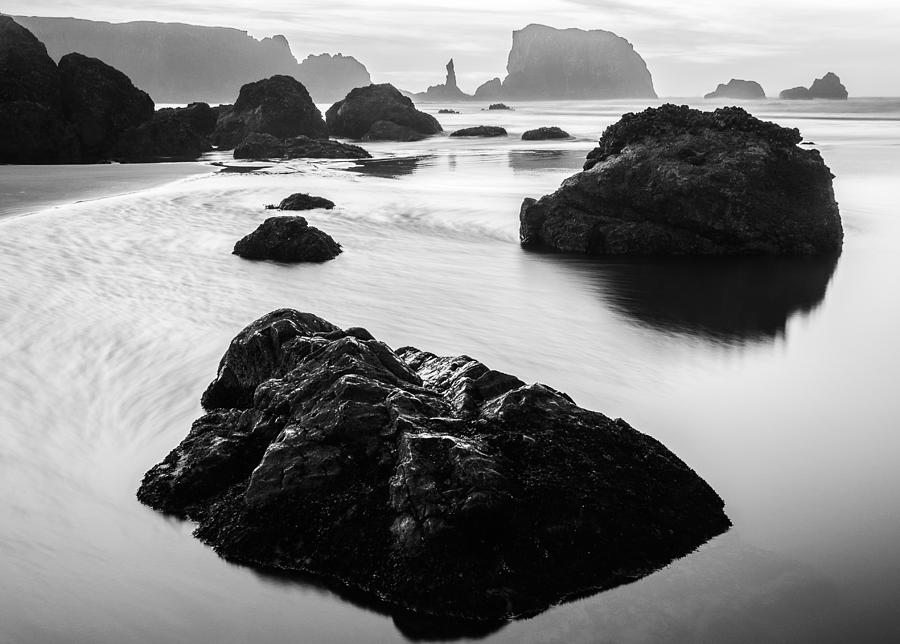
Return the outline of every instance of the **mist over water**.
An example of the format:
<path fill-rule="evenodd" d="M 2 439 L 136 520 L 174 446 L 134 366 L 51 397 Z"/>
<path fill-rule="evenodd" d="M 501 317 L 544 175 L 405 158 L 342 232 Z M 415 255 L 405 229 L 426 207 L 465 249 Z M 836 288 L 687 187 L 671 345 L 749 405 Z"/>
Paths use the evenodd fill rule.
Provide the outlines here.
<path fill-rule="evenodd" d="M 900 277 L 900 176 L 900 100 L 747 104 L 752 113 L 799 129 L 831 166 L 845 229 L 845 250 L 839 260 L 600 260 L 525 252 L 518 247 L 518 211 L 523 197 L 549 193 L 578 168 L 604 128 L 638 105 L 621 102 L 528 103 L 511 112 L 482 112 L 479 105 L 453 105 L 463 114 L 440 116 L 446 131 L 478 124 L 504 125 L 509 138 L 368 144 L 377 161 L 364 164 L 295 161 L 248 173 L 220 173 L 214 166 L 142 166 L 59 168 L 0 167 L 0 189 L 43 185 L 0 209 L 0 495 L 0 641 L 18 642 L 392 642 L 415 635 L 409 625 L 312 584 L 268 576 L 223 561 L 191 536 L 191 524 L 168 519 L 140 505 L 133 495 L 145 471 L 180 441 L 201 412 L 199 399 L 229 341 L 243 326 L 272 309 L 287 306 L 315 313 L 341 326 L 363 326 L 395 348 L 409 344 L 441 354 L 467 354 L 528 381 L 541 381 L 660 440 L 699 473 L 722 497 L 735 527 L 699 551 L 638 582 L 565 605 L 484 635 L 488 642 L 799 641 L 885 641 L 900 635 L 894 614 L 900 599 L 900 487 L 897 384 L 900 380 L 900 301 L 893 286 Z M 322 266 L 245 261 L 231 254 L 233 243 L 271 214 L 262 207 L 298 190 L 330 198 L 337 208 L 303 214 L 344 246 L 344 254 Z M 523 130 L 556 124 L 574 135 L 567 141 L 522 142 Z"/>

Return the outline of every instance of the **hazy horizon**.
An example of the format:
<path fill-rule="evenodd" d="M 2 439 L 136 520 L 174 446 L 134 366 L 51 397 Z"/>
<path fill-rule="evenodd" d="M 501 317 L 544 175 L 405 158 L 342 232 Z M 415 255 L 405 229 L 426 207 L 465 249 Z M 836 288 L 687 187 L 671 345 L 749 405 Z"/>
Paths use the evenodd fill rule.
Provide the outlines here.
<path fill-rule="evenodd" d="M 545 2 L 495 2 L 488 9 L 473 0 L 432 3 L 425 7 L 410 0 L 387 0 L 374 9 L 358 0 L 307 2 L 300 8 L 285 0 L 271 0 L 263 10 L 252 10 L 233 0 L 221 0 L 213 13 L 202 0 L 149 0 L 134 7 L 109 1 L 70 0 L 59 2 L 6 2 L 2 12 L 15 15 L 66 17 L 113 22 L 144 20 L 237 28 L 259 38 L 283 33 L 297 59 L 321 52 L 351 54 L 367 66 L 374 82 L 388 82 L 414 92 L 443 81 L 445 63 L 454 58 L 460 87 L 469 94 L 486 79 L 504 77 L 512 32 L 534 22 L 559 28 L 604 29 L 628 39 L 647 63 L 659 96 L 698 96 L 713 90 L 717 84 L 735 78 L 759 81 L 769 97 L 788 87 L 806 85 L 831 70 L 840 76 L 852 96 L 900 96 L 900 77 L 895 70 L 900 11 L 887 0 L 860 0 L 851 6 L 844 2 L 801 0 L 791 1 L 761 0 L 752 7 L 702 0 L 683 2 L 663 0 L 650 12 L 633 0 L 552 0 Z"/>

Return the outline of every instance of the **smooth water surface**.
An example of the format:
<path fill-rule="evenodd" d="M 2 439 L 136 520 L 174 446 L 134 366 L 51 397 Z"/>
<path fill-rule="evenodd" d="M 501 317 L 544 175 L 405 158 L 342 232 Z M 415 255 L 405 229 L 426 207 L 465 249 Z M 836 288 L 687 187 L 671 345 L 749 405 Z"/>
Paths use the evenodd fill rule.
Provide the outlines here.
<path fill-rule="evenodd" d="M 45 208 L 46 200 L 3 201 L 0 242 L 0 642 L 391 642 L 429 635 L 313 584 L 268 576 L 225 562 L 191 536 L 192 525 L 170 520 L 138 504 L 134 495 L 143 473 L 179 442 L 200 412 L 199 399 L 230 339 L 247 323 L 274 308 L 287 306 L 313 312 L 341 326 L 363 326 L 394 347 L 410 344 L 442 354 L 466 353 L 500 370 L 568 392 L 580 405 L 620 417 L 666 444 L 718 490 L 736 527 L 693 554 L 635 583 L 562 606 L 484 635 L 487 642 L 630 642 L 887 641 L 900 636 L 895 614 L 900 601 L 900 335 L 900 212 L 900 100 L 873 99 L 843 102 L 747 103 L 752 112 L 801 129 L 832 168 L 845 229 L 845 250 L 839 260 L 607 261 L 523 252 L 516 241 L 521 198 L 546 194 L 577 169 L 604 127 L 640 105 L 619 102 L 521 103 L 514 112 L 480 112 L 481 105 L 455 105 L 463 114 L 439 117 L 447 130 L 484 123 L 506 125 L 510 138 L 462 140 L 442 136 L 415 143 L 370 145 L 375 163 L 290 162 L 252 173 L 222 173 L 208 164 L 200 175 L 168 166 L 128 166 L 147 183 L 119 189 L 107 166 L 35 168 L 0 167 L 0 187 L 25 191 L 53 178 L 117 196 Z M 310 221 L 336 237 L 346 252 L 322 266 L 248 262 L 230 254 L 234 242 L 271 214 L 262 207 L 298 190 L 327 197 L 339 204 L 334 210 L 305 213 Z M 575 135 L 569 142 L 522 142 L 522 130 L 556 124 Z"/>

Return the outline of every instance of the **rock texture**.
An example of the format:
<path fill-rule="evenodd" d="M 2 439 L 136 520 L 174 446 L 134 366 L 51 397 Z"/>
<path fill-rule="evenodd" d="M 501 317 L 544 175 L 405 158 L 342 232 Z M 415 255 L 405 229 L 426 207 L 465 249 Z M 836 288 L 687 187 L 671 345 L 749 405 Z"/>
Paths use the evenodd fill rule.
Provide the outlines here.
<path fill-rule="evenodd" d="M 371 156 L 367 151 L 358 146 L 328 139 L 315 139 L 304 136 L 283 139 L 267 134 L 254 133 L 247 136 L 235 149 L 233 155 L 235 159 L 288 159 L 311 158 L 348 159 L 370 158 Z"/>
<path fill-rule="evenodd" d="M 341 251 L 341 247 L 329 235 L 318 229 L 310 226 L 303 216 L 278 216 L 268 218 L 253 232 L 236 242 L 233 253 L 247 259 L 265 259 L 286 262 L 322 262 L 335 258 Z"/>
<path fill-rule="evenodd" d="M 499 99 L 502 94 L 502 81 L 498 78 L 495 77 L 479 86 L 476 90 L 474 96 L 475 100 L 490 100 Z"/>
<path fill-rule="evenodd" d="M 397 124 L 391 121 L 382 120 L 374 122 L 362 139 L 364 141 L 397 141 L 401 142 L 416 141 L 427 138 L 429 135 L 407 126 Z"/>
<path fill-rule="evenodd" d="M 446 78 L 444 83 L 439 85 L 430 86 L 427 90 L 416 95 L 416 100 L 441 102 L 452 101 L 463 101 L 470 100 L 474 97 L 465 93 L 458 87 L 453 59 L 451 58 L 446 67 Z"/>
<path fill-rule="evenodd" d="M 433 116 L 417 110 L 411 100 L 390 84 L 378 84 L 354 89 L 342 100 L 331 106 L 326 113 L 326 121 L 329 133 L 335 136 L 362 139 L 377 122 L 385 121 L 404 128 L 408 128 L 424 135 L 430 135 L 442 131 L 440 124 Z"/>
<path fill-rule="evenodd" d="M 809 90 L 810 94 L 813 98 L 817 98 L 839 100 L 846 100 L 848 97 L 848 92 L 838 76 L 831 72 L 827 72 L 824 77 L 815 79 Z"/>
<path fill-rule="evenodd" d="M 409 347 L 393 351 L 362 328 L 341 329 L 314 315 L 283 309 L 264 316 L 239 333 L 221 361 L 218 374 L 201 399 L 207 413 L 196 421 L 184 441 L 146 475 L 137 497 L 155 509 L 198 521 L 197 536 L 225 557 L 248 564 L 311 573 L 394 605 L 443 616 L 495 619 L 534 613 L 564 599 L 632 581 L 684 555 L 730 526 L 720 498 L 692 470 L 658 442 L 620 421 L 576 406 L 569 397 L 541 384 L 528 385 L 466 356 L 442 357 Z"/>
<path fill-rule="evenodd" d="M 537 140 L 558 139 L 571 138 L 571 135 L 567 132 L 556 126 L 552 126 L 550 127 L 542 127 L 526 131 L 522 135 L 522 140 Z"/>
<path fill-rule="evenodd" d="M 753 255 L 827 255 L 840 253 L 843 235 L 840 217 L 832 187 L 832 176 L 817 150 L 798 147 L 802 138 L 797 130 L 758 120 L 740 108 L 732 107 L 706 112 L 669 104 L 628 115 L 607 129 L 585 163 L 584 171 L 567 179 L 557 191 L 538 200 L 525 199 L 520 212 L 520 238 L 522 246 L 601 255 Z"/>
<path fill-rule="evenodd" d="M 456 130 L 449 135 L 452 137 L 492 137 L 507 136 L 507 132 L 504 128 L 497 126 L 488 126 L 482 125 Z"/>
<path fill-rule="evenodd" d="M 322 197 L 315 196 L 304 193 L 295 193 L 283 199 L 277 206 L 271 205 L 265 207 L 268 209 L 291 210 L 296 211 L 301 210 L 320 209 L 334 209 L 335 203 Z"/>
<path fill-rule="evenodd" d="M 45 44 L 54 60 L 73 50 L 102 60 L 122 71 L 159 103 L 187 103 L 199 100 L 217 103 L 231 101 L 245 84 L 277 74 L 292 76 L 303 84 L 317 102 L 332 102 L 344 96 L 351 88 L 368 85 L 371 81 L 365 66 L 351 56 L 325 54 L 311 55 L 298 64 L 285 37 L 280 35 L 257 39 L 238 29 L 145 21 L 138 22 L 114 23 L 67 18 L 39 17 L 16 17 L 17 21 L 29 29 Z"/>
<path fill-rule="evenodd" d="M 282 139 L 302 135 L 312 137 L 327 137 L 327 132 L 321 113 L 315 105 L 305 87 L 293 77 L 278 75 L 243 86 L 232 110 L 219 116 L 213 141 L 222 148 L 233 148 L 252 133 L 269 134 Z"/>
<path fill-rule="evenodd" d="M 62 110 L 59 71 L 43 44 L 26 29 L 7 16 L 0 14 L 0 141 L 0 163 L 43 163 L 74 162 L 80 160 L 80 150 L 73 128 L 66 120 Z"/>
<path fill-rule="evenodd" d="M 502 84 L 502 98 L 511 100 L 645 98 L 656 98 L 651 76 L 644 61 L 628 41 L 609 31 L 572 29 L 559 30 L 542 25 L 533 24 L 513 33 L 513 44 L 508 59 L 507 70 L 508 74 Z"/>
<path fill-rule="evenodd" d="M 732 79 L 726 84 L 719 84 L 715 90 L 705 95 L 705 99 L 720 98 L 755 99 L 764 99 L 766 95 L 760 84 L 755 81 L 750 81 L 738 79 Z"/>

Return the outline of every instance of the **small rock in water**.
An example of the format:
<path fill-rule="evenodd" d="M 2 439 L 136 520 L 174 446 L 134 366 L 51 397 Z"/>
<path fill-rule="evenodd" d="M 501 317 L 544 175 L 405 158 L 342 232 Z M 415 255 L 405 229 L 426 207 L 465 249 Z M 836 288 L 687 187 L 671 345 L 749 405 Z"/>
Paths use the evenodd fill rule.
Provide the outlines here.
<path fill-rule="evenodd" d="M 542 127 L 524 132 L 522 136 L 522 140 L 539 140 L 556 139 L 571 138 L 571 135 L 567 132 L 556 126 L 550 127 Z"/>
<path fill-rule="evenodd" d="M 450 134 L 451 137 L 492 137 L 507 136 L 507 132 L 504 128 L 497 126 L 486 126 L 482 125 L 473 127 L 460 129 L 455 131 Z"/>
<path fill-rule="evenodd" d="M 514 109 L 510 107 L 503 103 L 495 103 L 490 105 L 489 104 L 488 110 L 511 110 Z"/>
<path fill-rule="evenodd" d="M 266 209 L 291 210 L 297 211 L 300 210 L 308 210 L 320 208 L 325 209 L 334 209 L 335 203 L 325 198 L 311 195 L 304 193 L 295 193 L 283 199 L 278 205 L 267 205 Z"/>
<path fill-rule="evenodd" d="M 571 597 L 630 582 L 688 553 L 731 526 L 719 497 L 695 472 L 657 441 L 618 420 L 579 407 L 566 395 L 542 384 L 527 384 L 466 356 L 442 357 L 407 346 L 395 351 L 360 327 L 344 330 L 312 314 L 282 308 L 255 321 L 234 338 L 201 402 L 207 413 L 196 421 L 184 441 L 145 475 L 137 498 L 154 509 L 198 521 L 197 536 L 226 558 L 252 565 L 311 573 L 403 609 L 446 617 L 493 620 L 531 614 Z"/>
<path fill-rule="evenodd" d="M 305 218 L 300 216 L 279 216 L 266 219 L 256 230 L 243 238 L 236 243 L 233 253 L 247 259 L 265 259 L 286 262 L 323 262 L 334 258 L 342 252 L 339 244 L 327 234 L 316 228 L 309 226 Z"/>
<path fill-rule="evenodd" d="M 459 114 L 459 112 L 455 110 L 451 109 L 439 109 L 438 112 L 440 114 Z"/>

